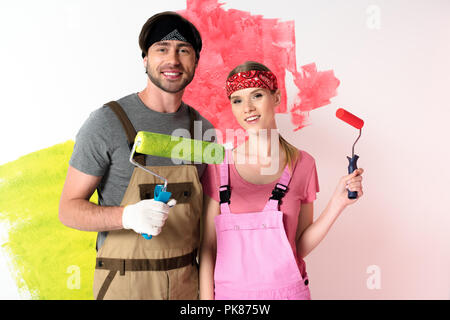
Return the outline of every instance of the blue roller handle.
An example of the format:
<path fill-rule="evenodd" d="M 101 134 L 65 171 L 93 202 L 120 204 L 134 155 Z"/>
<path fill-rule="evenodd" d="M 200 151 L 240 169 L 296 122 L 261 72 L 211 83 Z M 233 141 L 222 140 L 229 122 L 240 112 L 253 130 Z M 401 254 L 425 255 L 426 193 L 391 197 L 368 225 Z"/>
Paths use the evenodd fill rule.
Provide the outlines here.
<path fill-rule="evenodd" d="M 359 157 L 359 156 L 355 154 L 352 158 L 351 158 L 347 156 L 348 161 L 349 159 L 348 174 L 349 174 L 353 173 L 357 168 L 357 161 Z M 351 199 L 355 199 L 358 197 L 358 193 L 356 191 L 352 191 L 348 190 L 348 198 Z"/>
<path fill-rule="evenodd" d="M 163 191 L 163 185 L 157 185 L 155 186 L 154 195 L 154 200 L 159 201 L 166 203 L 168 202 L 171 196 L 171 192 Z M 152 238 L 152 235 L 144 234 L 141 235 L 146 239 L 149 240 Z"/>

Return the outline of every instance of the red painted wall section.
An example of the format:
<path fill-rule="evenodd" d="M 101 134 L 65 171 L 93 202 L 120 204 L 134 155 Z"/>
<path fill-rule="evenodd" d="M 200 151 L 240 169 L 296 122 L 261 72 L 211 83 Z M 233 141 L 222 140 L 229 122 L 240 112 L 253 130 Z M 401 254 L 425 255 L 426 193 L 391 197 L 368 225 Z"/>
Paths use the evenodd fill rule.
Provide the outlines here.
<path fill-rule="evenodd" d="M 261 16 L 233 9 L 225 10 L 217 0 L 187 0 L 186 10 L 177 11 L 196 25 L 202 35 L 203 47 L 199 63 L 194 80 L 185 90 L 184 101 L 194 107 L 216 127 L 225 133 L 225 129 L 236 129 L 241 128 L 232 115 L 229 102 L 226 96 L 225 83 L 228 73 L 236 66 L 248 60 L 256 61 L 264 64 L 271 69 L 277 77 L 282 96 L 282 102 L 276 111 L 280 113 L 290 113 L 292 122 L 295 126 L 296 131 L 307 125 L 309 111 L 330 104 L 330 98 L 336 96 L 339 83 L 332 70 L 318 72 L 314 63 L 303 66 L 297 71 L 296 64 L 296 48 L 294 22 L 275 19 L 266 19 Z M 292 97 L 293 106 L 286 106 L 287 101 L 285 81 L 286 71 L 292 73 L 295 85 L 298 89 L 298 97 Z"/>

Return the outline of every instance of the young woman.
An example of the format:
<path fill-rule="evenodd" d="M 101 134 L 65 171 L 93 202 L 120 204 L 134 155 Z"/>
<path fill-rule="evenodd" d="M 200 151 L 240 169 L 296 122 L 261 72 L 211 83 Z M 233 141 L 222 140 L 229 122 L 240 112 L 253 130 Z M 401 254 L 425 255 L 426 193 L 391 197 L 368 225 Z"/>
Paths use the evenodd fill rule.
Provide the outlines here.
<path fill-rule="evenodd" d="M 200 299 L 272 299 L 310 299 L 307 274 L 303 258 L 309 254 L 323 239 L 336 219 L 347 206 L 354 203 L 363 195 L 361 182 L 363 169 L 358 169 L 354 172 L 341 178 L 334 193 L 327 206 L 318 219 L 313 222 L 313 203 L 319 188 L 314 158 L 306 152 L 291 145 L 279 135 L 276 129 L 275 110 L 281 99 L 275 75 L 264 65 L 254 62 L 246 62 L 230 72 L 227 82 L 227 92 L 233 113 L 239 123 L 249 134 L 248 141 L 227 152 L 223 165 L 209 165 L 201 179 L 204 193 L 204 232 L 200 255 Z M 358 192 L 358 198 L 353 200 L 348 199 L 348 190 Z"/>

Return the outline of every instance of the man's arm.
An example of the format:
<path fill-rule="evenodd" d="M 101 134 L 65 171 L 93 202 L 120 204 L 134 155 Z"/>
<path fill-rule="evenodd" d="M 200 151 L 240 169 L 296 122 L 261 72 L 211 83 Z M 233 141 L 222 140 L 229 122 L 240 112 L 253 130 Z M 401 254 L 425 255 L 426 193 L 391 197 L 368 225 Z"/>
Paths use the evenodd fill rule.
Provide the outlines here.
<path fill-rule="evenodd" d="M 214 273 L 217 245 L 216 243 L 217 239 L 214 218 L 220 214 L 220 207 L 218 202 L 210 197 L 204 192 L 203 220 L 204 218 L 204 230 L 200 253 L 200 268 L 199 272 L 200 294 L 200 300 L 214 300 Z"/>
<path fill-rule="evenodd" d="M 97 232 L 123 229 L 122 222 L 122 216 L 124 207 L 112 207 L 98 206 L 88 201 L 103 177 L 99 177 L 86 174 L 70 166 L 69 166 L 64 186 L 60 200 L 59 209 L 59 218 L 62 223 L 68 227 L 84 231 L 95 231 Z"/>

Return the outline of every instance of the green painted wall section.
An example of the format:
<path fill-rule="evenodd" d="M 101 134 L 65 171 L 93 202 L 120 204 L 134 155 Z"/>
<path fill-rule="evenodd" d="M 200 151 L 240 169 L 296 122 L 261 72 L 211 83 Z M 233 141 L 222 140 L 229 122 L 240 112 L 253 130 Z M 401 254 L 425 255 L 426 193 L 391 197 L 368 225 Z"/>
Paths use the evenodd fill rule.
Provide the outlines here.
<path fill-rule="evenodd" d="M 74 143 L 72 140 L 61 144 L 29 154 L 9 163 L 0 166 L 0 221 L 9 225 L 9 239 L 3 246 L 9 256 L 12 269 L 16 282 L 20 289 L 29 291 L 33 299 L 93 299 L 92 286 L 96 252 L 95 247 L 96 233 L 78 231 L 65 226 L 58 220 L 58 205 Z M 90 198 L 92 202 L 97 203 L 97 193 Z"/>

